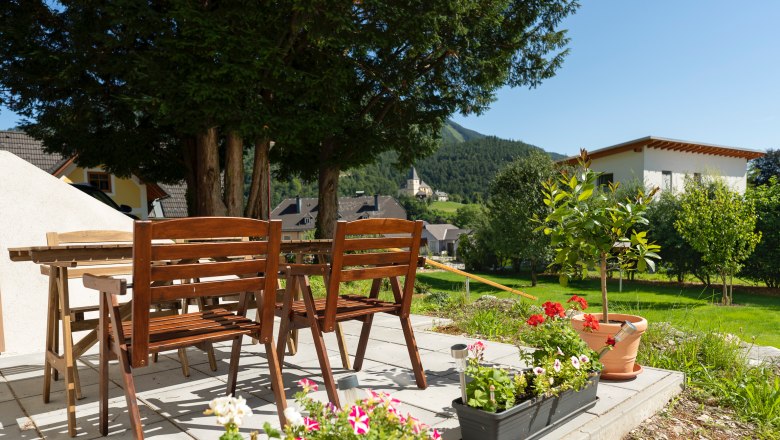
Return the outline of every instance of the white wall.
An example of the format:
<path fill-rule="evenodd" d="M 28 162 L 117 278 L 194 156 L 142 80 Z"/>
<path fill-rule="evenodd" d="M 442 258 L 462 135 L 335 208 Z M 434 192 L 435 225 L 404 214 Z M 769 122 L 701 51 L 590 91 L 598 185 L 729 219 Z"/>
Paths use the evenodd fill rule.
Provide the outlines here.
<path fill-rule="evenodd" d="M 5 348 L 3 355 L 20 353 L 43 352 L 45 348 L 45 336 L 48 278 L 41 275 L 39 266 L 31 262 L 11 262 L 7 248 L 26 246 L 46 245 L 45 233 L 93 229 L 132 230 L 132 219 L 85 194 L 12 154 L 5 151 L 0 151 L 0 245 L 0 301 L 2 305 L 2 319 Z M 97 295 L 92 291 L 87 291 L 79 279 L 70 280 L 71 306 L 97 304 Z"/>
<path fill-rule="evenodd" d="M 592 160 L 591 168 L 596 172 L 613 173 L 613 181 L 627 183 L 636 180 L 641 182 L 644 178 L 643 173 L 644 166 L 643 161 L 643 155 L 641 152 L 628 151 L 595 159 Z"/>
<path fill-rule="evenodd" d="M 744 193 L 746 189 L 746 177 L 747 159 L 738 158 L 651 148 L 645 148 L 644 159 L 644 181 L 646 186 L 657 186 L 663 189 L 662 180 L 662 171 L 672 171 L 672 187 L 674 192 L 680 192 L 684 190 L 685 175 L 692 177 L 694 173 L 700 173 L 704 176 L 709 175 L 721 177 L 726 184 L 733 190 Z"/>

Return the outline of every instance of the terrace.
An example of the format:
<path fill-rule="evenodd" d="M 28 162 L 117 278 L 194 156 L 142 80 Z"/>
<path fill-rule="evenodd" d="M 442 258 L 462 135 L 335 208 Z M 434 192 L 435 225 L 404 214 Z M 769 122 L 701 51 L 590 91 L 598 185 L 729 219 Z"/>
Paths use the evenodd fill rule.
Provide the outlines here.
<path fill-rule="evenodd" d="M 403 336 L 395 316 L 377 315 L 370 340 L 381 343 L 370 343 L 362 371 L 357 373 L 361 388 L 387 392 L 402 402 L 402 409 L 441 431 L 444 439 L 460 439 L 460 432 L 451 401 L 459 395 L 458 377 L 450 351 L 451 345 L 474 340 L 431 332 L 433 318 L 413 314 L 412 322 L 429 385 L 425 391 L 415 387 Z M 206 355 L 198 350 L 188 350 L 191 374 L 189 378 L 182 377 L 175 351 L 161 354 L 159 362 L 134 372 L 146 438 L 216 439 L 224 431 L 212 416 L 202 415 L 211 399 L 224 395 L 231 344 L 223 343 L 215 347 L 218 364 L 217 372 L 210 371 Z M 681 391 L 685 376 L 678 372 L 645 367 L 645 372 L 632 381 L 617 382 L 601 381 L 598 391 L 599 402 L 594 407 L 554 430 L 546 438 L 578 439 L 619 438 L 665 406 L 666 402 Z M 63 381 L 53 382 L 50 404 L 43 404 L 42 393 L 43 353 L 0 357 L 0 439 L 68 438 Z M 256 356 L 265 357 L 261 345 L 252 345 L 247 337 L 242 348 L 237 394 L 247 399 L 254 414 L 245 420 L 241 433 L 261 431 L 264 421 L 279 426 L 265 361 L 260 362 Z M 77 438 L 86 439 L 100 438 L 98 427 L 97 350 L 92 349 L 79 366 L 84 399 L 77 401 Z M 283 379 L 290 404 L 296 390 L 295 382 L 302 378 L 309 378 L 321 384 L 322 379 L 310 332 L 301 331 L 298 354 L 286 357 Z M 132 438 L 117 366 L 111 365 L 109 435 L 113 438 Z M 511 367 L 521 367 L 517 347 L 488 341 L 485 355 L 488 362 Z M 341 365 L 333 333 L 325 335 L 335 376 L 340 377 L 351 373 L 335 366 Z M 355 347 L 360 332 L 360 323 L 346 321 L 343 326 L 348 346 Z M 318 399 L 327 400 L 323 387 L 313 395 Z"/>

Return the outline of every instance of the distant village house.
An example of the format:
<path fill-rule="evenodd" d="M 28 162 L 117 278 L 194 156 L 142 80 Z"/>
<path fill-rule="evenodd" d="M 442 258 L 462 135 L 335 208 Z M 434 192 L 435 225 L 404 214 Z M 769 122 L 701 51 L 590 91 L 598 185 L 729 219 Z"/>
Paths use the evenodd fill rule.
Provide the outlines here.
<path fill-rule="evenodd" d="M 303 239 L 306 233 L 314 230 L 318 213 L 318 198 L 305 198 L 297 197 L 283 200 L 271 213 L 271 219 L 282 219 L 282 227 L 283 239 L 287 240 L 294 239 Z M 339 220 L 351 221 L 360 219 L 375 218 L 392 218 L 407 219 L 407 212 L 393 197 L 376 195 L 372 196 L 365 196 L 359 195 L 352 197 L 342 197 L 338 198 L 339 212 Z"/>

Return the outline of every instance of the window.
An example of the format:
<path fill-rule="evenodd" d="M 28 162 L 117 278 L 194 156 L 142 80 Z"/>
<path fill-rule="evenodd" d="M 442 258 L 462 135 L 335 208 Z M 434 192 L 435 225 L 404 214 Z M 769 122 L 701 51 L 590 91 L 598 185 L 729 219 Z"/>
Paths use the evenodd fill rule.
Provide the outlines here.
<path fill-rule="evenodd" d="M 599 174 L 598 180 L 597 182 L 598 186 L 607 186 L 610 184 L 614 182 L 613 173 L 604 173 L 600 175 Z"/>
<path fill-rule="evenodd" d="M 672 175 L 671 171 L 662 171 L 662 189 L 665 191 L 671 191 L 672 189 Z"/>
<path fill-rule="evenodd" d="M 111 183 L 111 177 L 109 173 L 103 172 L 99 172 L 89 171 L 88 174 L 88 183 L 98 189 L 102 191 L 110 193 L 112 192 Z"/>

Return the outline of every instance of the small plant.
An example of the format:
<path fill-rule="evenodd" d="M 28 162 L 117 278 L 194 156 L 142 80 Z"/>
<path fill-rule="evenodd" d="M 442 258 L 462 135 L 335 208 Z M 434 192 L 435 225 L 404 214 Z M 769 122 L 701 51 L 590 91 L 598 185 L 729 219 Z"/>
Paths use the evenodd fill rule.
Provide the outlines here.
<path fill-rule="evenodd" d="M 602 366 L 598 359 L 598 354 L 588 346 L 571 326 L 568 316 L 584 311 L 589 306 L 584 298 L 574 295 L 569 300 L 569 310 L 565 309 L 560 303 L 547 301 L 543 304 L 544 314 L 531 315 L 519 335 L 520 341 L 536 349 L 530 353 L 521 350 L 521 358 L 534 366 L 534 377 L 532 383 L 536 394 L 556 394 L 569 389 L 580 390 L 586 383 L 590 375 L 601 370 Z M 598 322 L 592 315 L 586 314 L 586 318 L 591 317 L 598 330 Z"/>
<path fill-rule="evenodd" d="M 497 412 L 510 408 L 523 400 L 532 396 L 546 396 L 557 395 L 566 390 L 579 390 L 586 386 L 588 379 L 602 368 L 597 353 L 588 347 L 571 326 L 566 318 L 567 312 L 560 303 L 546 302 L 543 306 L 546 314 L 531 315 L 527 321 L 527 326 L 521 332 L 521 339 L 537 349 L 530 353 L 520 350 L 520 357 L 534 367 L 530 369 L 513 373 L 508 369 L 482 366 L 485 347 L 481 341 L 468 346 L 471 353 L 465 374 L 473 379 L 466 387 L 467 405 L 490 412 Z M 574 313 L 583 306 L 587 307 L 587 301 L 575 295 L 576 300 L 571 309 Z"/>
<path fill-rule="evenodd" d="M 284 411 L 288 422 L 281 432 L 271 427 L 269 423 L 264 423 L 264 429 L 269 438 L 275 438 L 289 440 L 305 439 L 309 440 L 324 439 L 358 439 L 363 440 L 399 438 L 414 440 L 441 440 L 440 433 L 424 424 L 409 414 L 403 416 L 397 406 L 400 402 L 387 394 L 374 392 L 369 390 L 367 398 L 353 403 L 342 410 L 329 402 L 324 404 L 311 398 L 309 392 L 318 390 L 317 384 L 307 379 L 303 379 L 297 383 L 303 389 L 295 395 L 296 403 L 301 407 L 302 412 L 291 406 Z"/>
<path fill-rule="evenodd" d="M 244 417 L 252 415 L 252 411 L 246 403 L 245 398 L 228 396 L 213 399 L 209 404 L 209 409 L 204 411 L 204 415 L 215 415 L 217 419 L 217 423 L 223 426 L 226 432 L 220 436 L 220 440 L 243 440 L 243 436 L 240 434 L 239 429 Z M 256 438 L 256 433 L 252 433 L 251 438 Z"/>

